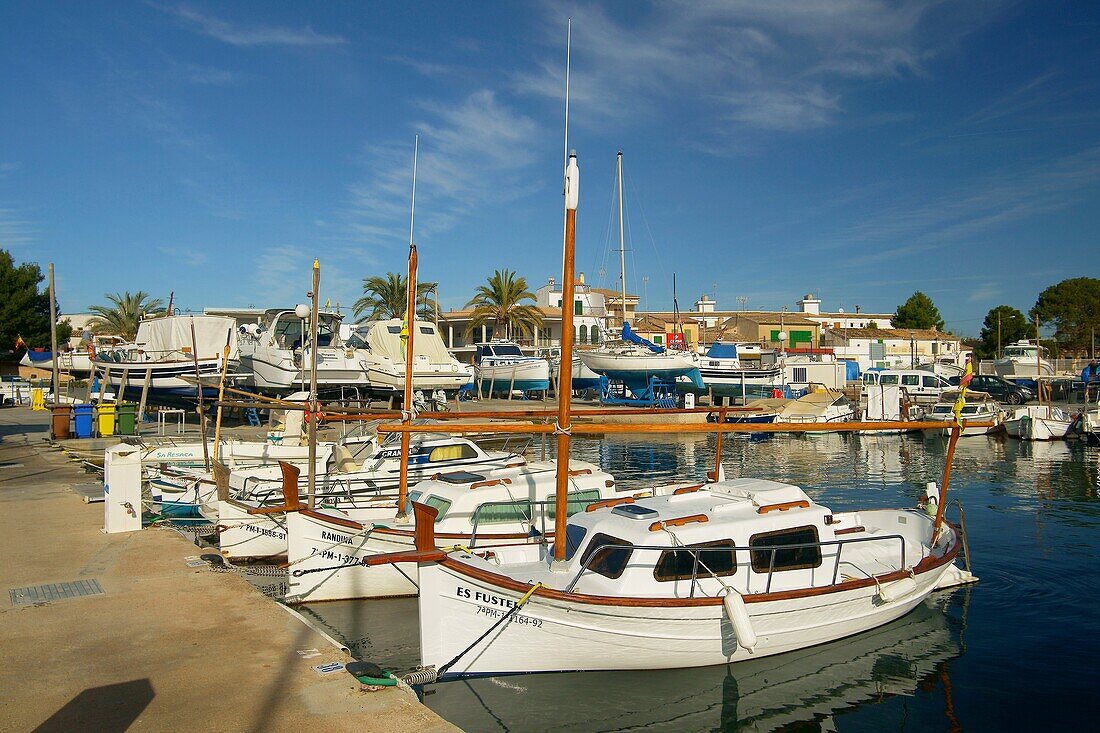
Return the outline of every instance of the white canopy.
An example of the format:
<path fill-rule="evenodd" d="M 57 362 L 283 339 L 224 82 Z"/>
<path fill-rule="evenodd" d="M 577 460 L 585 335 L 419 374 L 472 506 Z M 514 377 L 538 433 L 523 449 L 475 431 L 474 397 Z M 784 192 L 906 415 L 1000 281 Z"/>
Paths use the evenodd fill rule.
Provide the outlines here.
<path fill-rule="evenodd" d="M 196 315 L 192 316 L 172 316 L 144 321 L 139 324 L 135 344 L 149 354 L 155 360 L 174 360 L 192 352 L 191 327 L 194 323 L 196 355 L 200 359 L 210 359 L 220 356 L 228 338 L 230 347 L 230 359 L 237 359 L 238 349 L 235 319 L 219 316 Z"/>

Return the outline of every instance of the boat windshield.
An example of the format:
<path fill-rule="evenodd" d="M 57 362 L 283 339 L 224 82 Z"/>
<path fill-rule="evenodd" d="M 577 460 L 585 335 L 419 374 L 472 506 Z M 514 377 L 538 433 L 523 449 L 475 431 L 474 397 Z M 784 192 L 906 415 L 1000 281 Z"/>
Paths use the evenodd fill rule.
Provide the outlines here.
<path fill-rule="evenodd" d="M 518 346 L 513 344 L 495 344 L 487 347 L 487 352 L 489 355 L 500 356 L 523 356 L 522 352 Z"/>

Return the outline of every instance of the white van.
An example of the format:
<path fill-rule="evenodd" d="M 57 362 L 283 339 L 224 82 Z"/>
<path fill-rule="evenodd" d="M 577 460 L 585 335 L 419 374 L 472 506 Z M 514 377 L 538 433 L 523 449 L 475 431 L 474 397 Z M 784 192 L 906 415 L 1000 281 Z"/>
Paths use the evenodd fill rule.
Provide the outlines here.
<path fill-rule="evenodd" d="M 953 387 L 945 378 L 930 372 L 921 370 L 885 370 L 864 372 L 862 380 L 861 396 L 867 396 L 868 387 L 879 385 L 889 386 L 894 385 L 902 387 L 913 402 L 928 403 L 936 402 L 942 392 Z"/>

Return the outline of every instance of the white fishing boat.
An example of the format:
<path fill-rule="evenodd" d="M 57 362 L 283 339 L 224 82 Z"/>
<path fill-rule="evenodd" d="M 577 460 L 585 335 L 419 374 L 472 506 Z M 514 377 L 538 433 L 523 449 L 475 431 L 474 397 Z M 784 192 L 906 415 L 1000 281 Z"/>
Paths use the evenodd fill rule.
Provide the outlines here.
<path fill-rule="evenodd" d="M 276 394 L 284 394 L 305 388 L 309 381 L 310 352 L 309 345 L 309 325 L 310 307 L 301 304 L 293 309 L 273 309 L 266 311 L 259 324 L 243 325 L 240 336 L 240 366 L 247 376 L 246 383 L 257 391 Z M 334 311 L 322 311 L 318 313 L 317 383 L 320 388 L 349 387 L 366 391 L 370 384 L 368 377 L 369 353 L 344 342 L 338 334 L 342 315 Z"/>
<path fill-rule="evenodd" d="M 1074 422 L 1074 417 L 1063 409 L 1044 404 L 1016 407 L 1005 419 L 1004 428 L 1009 436 L 1030 441 L 1060 440 L 1066 438 Z"/>
<path fill-rule="evenodd" d="M 988 434 L 998 432 L 1005 429 L 1005 413 L 999 403 L 986 393 L 978 391 L 968 390 L 965 396 L 965 402 L 959 416 L 963 420 L 973 422 L 988 422 L 993 424 L 987 427 L 969 426 L 962 428 L 960 433 L 962 437 Z M 943 423 L 943 427 L 925 431 L 934 434 L 949 435 L 956 421 L 954 407 L 959 395 L 957 389 L 942 393 L 940 400 L 934 404 L 925 416 L 925 420 Z"/>
<path fill-rule="evenodd" d="M 617 154 L 617 180 L 619 223 L 621 302 L 623 306 L 623 319 L 620 344 L 610 344 L 597 349 L 578 351 L 577 355 L 581 363 L 593 372 L 621 382 L 635 395 L 647 394 L 652 378 L 674 383 L 679 377 L 686 377 L 698 389 L 705 390 L 706 386 L 701 379 L 696 355 L 692 352 L 671 350 L 655 344 L 639 336 L 631 330 L 626 314 L 625 250 L 622 185 L 622 151 Z"/>
<path fill-rule="evenodd" d="M 1003 356 L 993 362 L 994 373 L 1005 378 L 1021 377 L 1052 376 L 1056 373 L 1047 356 L 1047 349 L 1028 340 L 1024 339 L 1012 345 L 1005 347 Z"/>
<path fill-rule="evenodd" d="M 259 469 L 234 471 L 228 475 L 226 499 L 219 499 L 214 481 L 200 485 L 199 508 L 203 516 L 225 527 L 220 536 L 220 547 L 230 559 L 266 557 L 287 553 L 286 520 L 281 511 L 265 511 L 258 515 L 251 510 L 285 506 L 285 474 L 280 466 Z M 315 505 L 344 509 L 370 505 L 383 495 L 392 513 L 400 474 L 401 452 L 396 439 L 390 438 L 380 448 L 374 443 L 337 445 L 316 472 Z M 512 451 L 487 451 L 473 441 L 461 437 L 426 433 L 412 438 L 406 466 L 410 483 L 442 473 L 461 471 L 489 471 L 522 466 L 527 462 L 520 453 Z M 306 498 L 308 486 L 306 476 L 297 478 L 298 496 Z"/>
<path fill-rule="evenodd" d="M 357 327 L 347 341 L 347 346 L 366 352 L 366 370 L 370 392 L 385 395 L 400 394 L 404 388 L 406 366 L 405 361 L 406 350 L 402 333 L 405 323 L 400 319 L 390 319 Z M 460 363 L 449 353 L 434 323 L 419 320 L 414 323 L 417 333 L 414 342 L 413 389 L 433 393 L 440 391 L 451 397 L 472 380 L 472 370 Z"/>
<path fill-rule="evenodd" d="M 204 379 L 204 396 L 216 397 L 218 380 L 223 369 L 232 374 L 239 364 L 236 326 L 234 319 L 218 316 L 204 316 L 176 315 L 140 321 L 134 342 L 108 348 L 98 352 L 93 363 L 100 378 L 123 398 L 138 399 L 144 391 L 149 404 L 175 405 L 182 403 L 193 404 L 198 398 L 196 378 Z M 228 357 L 222 357 L 228 345 Z"/>
<path fill-rule="evenodd" d="M 565 560 L 554 562 L 554 549 L 517 545 L 490 558 L 463 550 L 439 551 L 429 530 L 420 534 L 416 552 L 370 558 L 367 563 L 419 559 L 421 651 L 423 665 L 441 677 L 563 671 L 696 667 L 753 659 L 820 644 L 880 626 L 909 612 L 937 588 L 973 581 L 973 576 L 953 565 L 960 548 L 960 535 L 948 524 L 933 538 L 934 517 L 919 509 L 834 512 L 812 500 L 800 487 L 760 479 L 737 479 L 676 495 L 630 500 L 573 515 L 564 531 Z M 435 509 L 416 503 L 418 527 L 434 529 Z"/>
<path fill-rule="evenodd" d="M 545 391 L 550 388 L 550 364 L 546 359 L 525 355 L 516 343 L 508 340 L 495 339 L 490 342 L 476 344 L 475 368 L 478 391 L 482 394 L 507 394 L 512 392 Z"/>
<path fill-rule="evenodd" d="M 413 525 L 395 525 L 396 503 L 391 495 L 388 504 L 380 501 L 372 506 L 350 506 L 314 511 L 300 511 L 287 513 L 289 579 L 286 599 L 296 602 L 416 595 L 416 563 L 365 567 L 365 557 L 415 549 Z M 442 472 L 411 487 L 407 499 L 437 508 L 434 531 L 441 542 L 466 546 L 478 551 L 508 545 L 489 554 L 512 552 L 512 546 L 543 543 L 554 527 L 555 462 L 549 461 L 504 469 Z M 567 511 L 572 516 L 590 504 L 616 495 L 614 478 L 590 463 L 571 463 Z"/>

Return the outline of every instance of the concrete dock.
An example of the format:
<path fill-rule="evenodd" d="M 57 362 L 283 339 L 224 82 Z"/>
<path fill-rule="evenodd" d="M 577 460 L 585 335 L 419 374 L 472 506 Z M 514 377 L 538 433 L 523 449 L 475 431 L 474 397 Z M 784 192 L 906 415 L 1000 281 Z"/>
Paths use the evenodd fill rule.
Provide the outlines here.
<path fill-rule="evenodd" d="M 4 560 L 0 567 L 0 579 L 9 596 L 0 600 L 0 634 L 3 663 L 0 667 L 0 730 L 23 731 L 122 730 L 283 731 L 458 731 L 408 693 L 392 687 L 370 692 L 343 670 L 322 676 L 314 666 L 351 660 L 349 656 L 235 573 L 188 566 L 186 558 L 201 554 L 188 540 L 170 529 L 151 529 L 125 534 L 103 534 L 103 504 L 87 504 L 69 487 L 96 480 L 46 442 L 48 415 L 18 407 L 0 409 L 0 530 Z"/>

